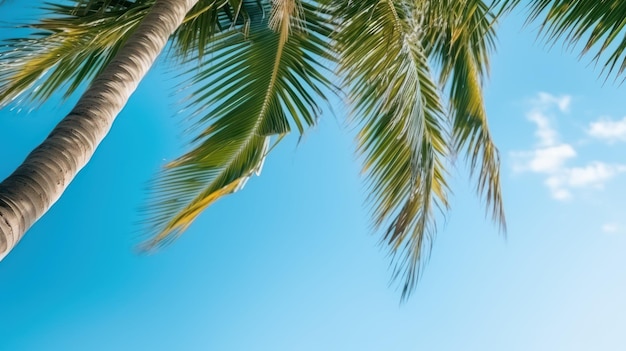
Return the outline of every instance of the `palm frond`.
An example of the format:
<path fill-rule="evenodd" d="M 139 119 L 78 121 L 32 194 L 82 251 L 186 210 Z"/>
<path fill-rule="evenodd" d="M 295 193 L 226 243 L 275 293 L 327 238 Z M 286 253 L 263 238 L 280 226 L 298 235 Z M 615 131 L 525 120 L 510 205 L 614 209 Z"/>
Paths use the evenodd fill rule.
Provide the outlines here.
<path fill-rule="evenodd" d="M 259 172 L 266 157 L 271 136 L 288 134 L 292 122 L 302 133 L 305 127 L 315 123 L 320 110 L 319 103 L 326 100 L 324 87 L 331 87 L 322 64 L 328 53 L 327 43 L 322 38 L 329 35 L 331 29 L 315 7 L 295 0 L 287 0 L 293 4 L 281 9 L 270 9 L 266 2 L 261 6 L 252 1 L 243 1 L 242 6 L 246 13 L 247 22 L 216 35 L 209 48 L 212 60 L 201 63 L 188 72 L 191 76 L 187 84 L 194 89 L 188 106 L 195 108 L 196 127 L 201 131 L 193 142 L 193 149 L 168 165 L 155 182 L 151 204 L 146 213 L 147 224 L 153 236 L 146 244 L 147 248 L 163 245 L 180 235 L 203 210 L 223 196 L 239 190 L 253 174 Z M 306 21 L 306 25 L 296 26 L 294 21 Z M 269 26 L 272 17 L 275 21 L 272 30 Z M 296 15 L 296 9 L 302 13 Z"/>
<path fill-rule="evenodd" d="M 42 101 L 50 97 L 55 92 L 63 88 L 65 97 L 69 96 L 82 84 L 97 75 L 114 56 L 148 11 L 152 2 L 140 0 L 134 2 L 126 1 L 75 1 L 75 5 L 57 4 L 49 4 L 44 8 L 50 16 L 26 27 L 33 31 L 27 38 L 10 39 L 5 41 L 0 49 L 0 105 L 5 105 L 22 95 L 27 99 Z"/>
<path fill-rule="evenodd" d="M 29 37 L 7 40 L 1 48 L 0 73 L 0 104 L 6 104 L 20 95 L 36 101 L 43 101 L 56 91 L 64 90 L 64 96 L 68 97 L 82 84 L 88 82 L 104 68 L 153 5 L 154 0 L 74 0 L 68 4 L 48 4 L 44 9 L 48 12 L 49 16 L 35 24 L 25 26 L 32 31 Z M 185 60 L 194 57 L 202 61 L 204 52 L 217 32 L 245 22 L 246 15 L 241 0 L 200 0 L 186 17 L 184 22 L 173 35 L 173 56 Z"/>
<path fill-rule="evenodd" d="M 200 0 L 187 15 L 185 20 L 173 35 L 173 42 L 172 47 L 173 57 L 184 62 L 194 58 L 199 61 L 203 60 L 205 52 L 217 33 L 245 24 L 247 16 L 245 12 L 246 8 L 242 8 L 243 2 L 239 0 Z"/>
<path fill-rule="evenodd" d="M 494 48 L 495 33 L 493 28 L 496 18 L 492 7 L 479 0 L 471 0 L 461 1 L 447 0 L 416 9 L 425 16 L 423 23 L 424 32 L 423 41 L 428 50 L 428 54 L 441 69 L 440 84 L 445 87 L 449 87 L 450 116 L 452 121 L 453 148 L 456 153 L 466 154 L 472 174 L 477 172 L 477 191 L 485 200 L 488 210 L 503 231 L 507 231 L 499 177 L 500 167 L 499 154 L 489 130 L 488 121 L 483 99 L 482 86 L 483 80 L 488 75 L 490 51 Z"/>
<path fill-rule="evenodd" d="M 435 209 L 448 209 L 446 159 L 448 152 L 445 115 L 437 87 L 432 76 L 425 50 L 410 19 L 411 14 L 408 2 L 385 0 L 365 0 L 358 2 L 338 2 L 338 7 L 345 24 L 339 28 L 336 38 L 340 57 L 340 71 L 348 88 L 354 116 L 361 129 L 358 137 L 359 149 L 364 156 L 365 166 L 371 192 L 369 200 L 372 204 L 375 228 L 386 227 L 382 242 L 387 245 L 392 256 L 393 279 L 402 279 L 402 299 L 407 298 L 417 282 L 420 271 L 420 264 L 426 259 L 435 229 Z"/>
<path fill-rule="evenodd" d="M 619 0 L 590 1 L 586 0 L 534 0 L 522 3 L 518 0 L 504 1 L 509 8 L 523 3 L 530 9 L 528 22 L 536 20 L 541 21 L 541 31 L 546 34 L 548 40 L 552 42 L 563 39 L 572 47 L 582 43 L 581 56 L 588 54 L 595 48 L 594 61 L 599 61 L 604 55 L 608 56 L 605 61 L 602 71 L 607 77 L 613 73 L 618 77 L 626 71 L 626 2 Z"/>

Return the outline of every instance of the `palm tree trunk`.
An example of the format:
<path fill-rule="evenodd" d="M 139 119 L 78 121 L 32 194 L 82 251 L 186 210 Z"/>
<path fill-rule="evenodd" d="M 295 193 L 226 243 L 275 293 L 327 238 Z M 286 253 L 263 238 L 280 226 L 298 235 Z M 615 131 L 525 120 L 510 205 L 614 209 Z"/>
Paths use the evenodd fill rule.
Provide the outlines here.
<path fill-rule="evenodd" d="M 55 203 L 78 172 L 86 165 L 98 146 L 110 129 L 116 117 L 166 44 L 170 36 L 182 22 L 186 14 L 198 0 L 157 0 L 150 11 L 134 33 L 103 72 L 95 79 L 74 108 L 53 130 L 43 143 L 31 152 L 17 170 L 0 184 L 0 261 L 7 255 L 31 226 Z"/>

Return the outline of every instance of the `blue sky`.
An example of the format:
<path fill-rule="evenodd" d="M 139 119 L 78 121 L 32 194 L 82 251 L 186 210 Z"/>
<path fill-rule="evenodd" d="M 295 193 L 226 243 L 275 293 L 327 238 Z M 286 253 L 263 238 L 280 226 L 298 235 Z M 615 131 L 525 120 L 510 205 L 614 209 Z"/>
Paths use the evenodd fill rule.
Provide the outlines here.
<path fill-rule="evenodd" d="M 353 134 L 342 120 L 343 107 L 337 105 L 337 116 L 328 115 L 297 144 L 295 138 L 286 141 L 268 158 L 261 176 L 251 179 L 245 190 L 220 201 L 202 216 L 178 242 L 153 255 L 136 254 L 138 210 L 145 199 L 145 185 L 161 164 L 177 155 L 183 145 L 182 126 L 174 116 L 177 109 L 164 62 L 159 62 L 140 87 L 91 161 L 48 214 L 38 222 L 0 266 L 0 350 L 547 350 L 626 350 L 626 270 L 626 224 L 624 198 L 626 194 L 626 119 L 625 88 L 598 78 L 599 68 L 558 45 L 549 50 L 536 37 L 535 25 L 524 26 L 520 11 L 508 17 L 499 28 L 499 41 L 485 95 L 492 131 L 502 156 L 502 178 L 509 229 L 506 240 L 486 218 L 462 163 L 454 172 L 452 210 L 441 222 L 431 257 L 418 288 L 406 304 L 399 305 L 399 292 L 389 285 L 388 259 L 369 229 L 364 188 L 354 150 Z M 29 113 L 0 110 L 0 177 L 8 175 L 71 107 L 72 101 L 53 100 Z"/>

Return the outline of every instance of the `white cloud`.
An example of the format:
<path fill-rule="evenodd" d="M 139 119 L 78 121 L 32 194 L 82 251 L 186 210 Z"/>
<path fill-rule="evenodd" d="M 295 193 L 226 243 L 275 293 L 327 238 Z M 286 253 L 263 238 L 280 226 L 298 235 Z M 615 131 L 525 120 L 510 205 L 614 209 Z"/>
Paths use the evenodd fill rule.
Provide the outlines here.
<path fill-rule="evenodd" d="M 567 162 L 577 157 L 577 152 L 571 144 L 560 142 L 558 132 L 552 125 L 551 121 L 552 117 L 548 113 L 554 106 L 561 112 L 568 112 L 572 97 L 565 95 L 559 97 L 546 93 L 539 93 L 535 99 L 531 100 L 533 108 L 526 114 L 527 119 L 536 125 L 535 135 L 537 139 L 536 147 L 531 150 L 512 152 L 514 171 L 542 174 L 546 177 L 544 182 L 553 198 L 561 201 L 573 198 L 572 190 L 576 188 L 589 188 L 602 189 L 607 182 L 619 174 L 626 172 L 626 165 L 604 163 L 599 161 L 593 161 L 585 166 L 567 166 Z M 607 124 L 600 126 L 596 125 L 595 130 L 599 134 Z M 626 117 L 623 122 L 625 130 L 624 137 L 626 141 Z M 590 128 L 589 134 L 594 129 Z"/>
<path fill-rule="evenodd" d="M 596 161 L 584 167 L 576 167 L 563 170 L 566 176 L 567 184 L 573 187 L 598 186 L 602 186 L 607 181 L 614 177 L 618 174 L 626 171 L 626 166 L 622 165 L 611 165 Z"/>
<path fill-rule="evenodd" d="M 527 164 L 530 171 L 538 173 L 552 173 L 557 171 L 562 168 L 565 161 L 576 156 L 576 152 L 570 144 L 562 144 L 560 145 L 536 149 L 532 151 L 532 157 L 528 160 Z"/>
<path fill-rule="evenodd" d="M 535 110 L 528 113 L 527 116 L 528 119 L 536 124 L 537 128 L 535 135 L 538 137 L 540 145 L 547 146 L 553 145 L 557 143 L 558 136 L 556 130 L 553 129 L 550 124 L 549 118 L 539 110 Z"/>
<path fill-rule="evenodd" d="M 604 118 L 594 122 L 590 123 L 589 127 L 587 131 L 589 135 L 596 138 L 601 139 L 607 142 L 626 141 L 626 116 L 620 120 L 616 121 L 610 119 Z"/>
<path fill-rule="evenodd" d="M 626 166 L 622 165 L 612 165 L 596 161 L 584 167 L 578 167 L 562 168 L 551 173 L 545 182 L 546 186 L 550 189 L 551 195 L 558 200 L 566 200 L 572 197 L 570 190 L 576 188 L 591 188 L 602 189 L 607 182 L 616 176 L 621 173 L 626 172 Z"/>
<path fill-rule="evenodd" d="M 572 196 L 571 192 L 567 190 L 561 189 L 551 189 L 551 194 L 554 199 L 562 201 L 569 200 Z"/>
<path fill-rule="evenodd" d="M 543 92 L 539 92 L 536 98 L 532 101 L 535 106 L 546 108 L 555 105 L 560 111 L 565 113 L 568 112 L 571 104 L 571 99 L 572 99 L 570 95 L 565 95 L 557 96 L 547 93 Z"/>
<path fill-rule="evenodd" d="M 514 152 L 512 154 L 516 162 L 514 164 L 514 170 L 518 171 L 528 171 L 538 173 L 553 173 L 561 169 L 567 160 L 576 156 L 576 152 L 572 146 L 568 144 L 561 144 L 559 145 L 535 149 L 530 151 Z"/>
<path fill-rule="evenodd" d="M 545 183 L 554 199 L 562 201 L 568 200 L 572 198 L 571 192 L 564 187 L 563 183 L 563 179 L 557 175 L 553 175 L 548 177 L 545 181 Z"/>
<path fill-rule="evenodd" d="M 538 139 L 539 146 L 551 146 L 557 144 L 558 140 L 558 134 L 554 127 L 552 126 L 550 112 L 554 110 L 555 106 L 562 114 L 568 112 L 571 102 L 571 96 L 567 95 L 557 96 L 543 92 L 539 92 L 535 98 L 530 101 L 532 108 L 526 115 L 527 119 L 536 124 L 537 128 L 535 134 Z"/>
<path fill-rule="evenodd" d="M 612 234 L 617 233 L 620 229 L 617 223 L 610 222 L 608 223 L 603 224 L 601 228 L 604 233 Z"/>

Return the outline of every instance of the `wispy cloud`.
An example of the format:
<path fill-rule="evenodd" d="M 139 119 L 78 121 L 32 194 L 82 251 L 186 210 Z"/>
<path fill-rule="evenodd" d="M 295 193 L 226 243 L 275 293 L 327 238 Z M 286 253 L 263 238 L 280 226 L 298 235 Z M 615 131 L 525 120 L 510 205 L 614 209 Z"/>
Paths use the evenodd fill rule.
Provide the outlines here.
<path fill-rule="evenodd" d="M 529 151 L 513 152 L 512 155 L 516 160 L 513 168 L 517 171 L 529 171 L 537 173 L 551 173 L 559 171 L 567 160 L 576 156 L 576 152 L 572 146 L 568 144 L 562 144 L 558 145 L 538 148 Z"/>
<path fill-rule="evenodd" d="M 554 199 L 565 200 L 572 198 L 572 190 L 576 188 L 588 188 L 603 189 L 607 181 L 626 171 L 626 165 L 604 163 L 600 161 L 593 161 L 584 166 L 568 166 L 567 163 L 577 157 L 577 151 L 571 144 L 560 141 L 560 137 L 552 121 L 556 119 L 555 113 L 568 113 L 572 98 L 568 95 L 556 96 L 546 93 L 539 93 L 535 99 L 531 100 L 531 108 L 526 115 L 527 119 L 536 125 L 535 135 L 537 140 L 535 147 L 531 150 L 519 151 L 512 152 L 514 172 L 529 172 L 545 175 L 545 184 Z M 605 125 L 595 127 L 596 133 L 604 129 Z M 626 118 L 624 124 L 626 139 Z M 590 127 L 589 134 L 594 129 Z"/>
<path fill-rule="evenodd" d="M 609 223 L 604 223 L 601 228 L 604 233 L 610 234 L 614 234 L 619 232 L 620 231 L 620 227 L 617 223 L 611 222 L 607 222 Z"/>
<path fill-rule="evenodd" d="M 555 145 L 557 142 L 558 136 L 556 131 L 552 127 L 549 119 L 544 112 L 539 109 L 535 109 L 530 111 L 527 115 L 527 119 L 536 124 L 537 128 L 535 134 L 539 141 L 539 145 L 544 146 L 548 146 Z"/>
<path fill-rule="evenodd" d="M 539 92 L 533 102 L 534 106 L 540 108 L 544 108 L 550 107 L 554 105 L 562 112 L 568 112 L 571 104 L 572 97 L 569 95 L 554 96 L 554 95 L 544 92 Z"/>
<path fill-rule="evenodd" d="M 571 198 L 571 194 L 570 189 L 577 188 L 590 188 L 603 189 L 606 182 L 613 178 L 617 175 L 626 171 L 626 166 L 622 165 L 612 165 L 603 163 L 596 160 L 589 165 L 582 167 L 563 168 L 549 175 L 545 182 L 555 199 L 564 200 Z"/>
<path fill-rule="evenodd" d="M 616 121 L 607 118 L 603 118 L 597 121 L 590 123 L 587 133 L 593 137 L 610 143 L 618 141 L 626 141 L 626 116 L 620 120 Z"/>

